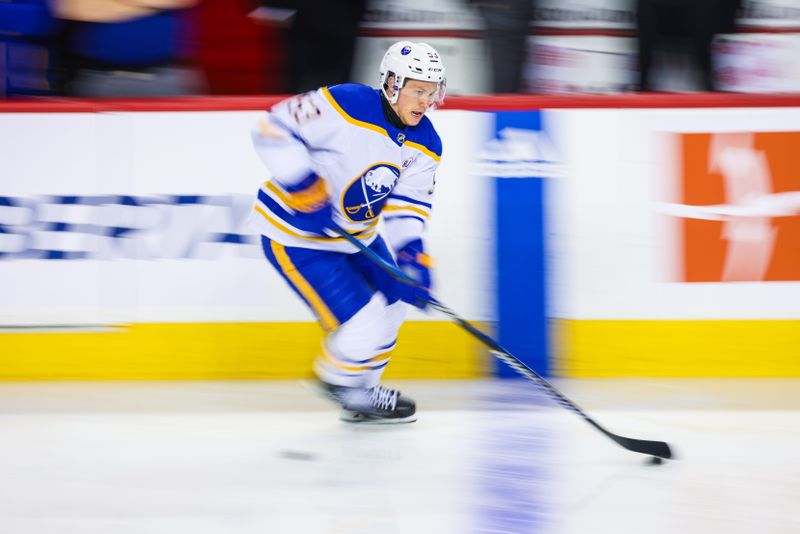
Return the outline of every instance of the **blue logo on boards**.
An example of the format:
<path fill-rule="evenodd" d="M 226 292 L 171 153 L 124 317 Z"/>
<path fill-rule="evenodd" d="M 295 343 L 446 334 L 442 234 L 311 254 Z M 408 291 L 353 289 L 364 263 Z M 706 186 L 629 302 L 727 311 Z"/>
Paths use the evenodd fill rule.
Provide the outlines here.
<path fill-rule="evenodd" d="M 398 179 L 400 174 L 400 169 L 396 166 L 385 163 L 380 163 L 372 166 L 367 171 L 352 182 L 345 190 L 342 197 L 343 212 L 352 222 L 361 222 L 371 220 L 378 216 L 381 210 Z"/>
<path fill-rule="evenodd" d="M 410 46 L 406 46 L 401 50 L 401 54 L 403 55 L 407 55 L 411 52 L 411 48 Z"/>
<path fill-rule="evenodd" d="M 258 240 L 244 226 L 252 207 L 252 195 L 105 195 L 83 196 L 43 195 L 26 197 L 0 196 L 0 262 L 18 260 L 121 260 L 200 259 L 206 260 L 229 256 L 258 259 L 262 256 Z"/>

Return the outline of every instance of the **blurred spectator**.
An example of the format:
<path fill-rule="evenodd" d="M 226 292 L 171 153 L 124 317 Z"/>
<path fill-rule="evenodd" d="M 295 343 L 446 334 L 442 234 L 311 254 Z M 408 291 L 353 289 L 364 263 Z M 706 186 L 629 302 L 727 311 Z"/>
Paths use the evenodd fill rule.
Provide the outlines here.
<path fill-rule="evenodd" d="M 533 14 L 533 0 L 472 0 L 472 4 L 479 8 L 486 25 L 487 39 L 490 51 L 492 67 L 493 93 L 518 93 L 523 91 L 522 75 L 526 58 L 527 41 L 530 24 Z"/>
<path fill-rule="evenodd" d="M 189 63 L 194 28 L 192 7 L 198 0 L 56 0 L 57 13 L 65 22 L 64 42 L 66 63 L 70 73 L 66 88 L 69 95 L 89 97 L 146 97 L 196 94 L 204 90 L 201 74 Z"/>
<path fill-rule="evenodd" d="M 261 4 L 267 7 L 294 10 L 294 15 L 288 23 L 286 50 L 287 58 L 288 90 L 293 93 L 300 93 L 316 89 L 326 85 L 334 85 L 350 81 L 356 41 L 358 36 L 359 26 L 368 0 L 261 0 Z"/>
<path fill-rule="evenodd" d="M 637 17 L 639 60 L 639 87 L 641 91 L 658 90 L 653 70 L 654 58 L 663 57 L 667 54 L 685 59 L 684 63 L 697 80 L 694 88 L 706 91 L 716 90 L 712 67 L 712 43 L 715 35 L 719 33 L 731 33 L 734 29 L 735 17 L 742 0 L 637 0 Z"/>
<path fill-rule="evenodd" d="M 263 18 L 259 12 L 260 1 L 254 0 L 202 0 L 198 7 L 199 19 L 198 57 L 207 85 L 207 92 L 215 95 L 274 94 L 286 92 L 284 74 L 283 31 L 270 21 Z"/>
<path fill-rule="evenodd" d="M 57 24 L 48 6 L 48 0 L 2 0 L 0 4 L 0 96 L 24 96 L 53 94 L 59 92 L 58 85 L 59 70 L 54 39 Z"/>

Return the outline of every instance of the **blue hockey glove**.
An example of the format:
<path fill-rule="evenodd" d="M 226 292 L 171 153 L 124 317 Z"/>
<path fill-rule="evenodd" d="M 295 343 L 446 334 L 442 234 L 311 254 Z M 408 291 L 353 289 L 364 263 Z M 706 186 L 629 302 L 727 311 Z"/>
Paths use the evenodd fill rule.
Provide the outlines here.
<path fill-rule="evenodd" d="M 430 270 L 432 266 L 432 262 L 430 258 L 424 251 L 423 243 L 419 238 L 408 243 L 397 252 L 397 263 L 401 270 L 418 282 L 418 286 L 412 286 L 398 281 L 397 295 L 401 300 L 421 309 L 425 309 L 429 303 L 431 284 L 431 277 Z"/>
<path fill-rule="evenodd" d="M 286 188 L 288 194 L 285 200 L 288 206 L 293 210 L 298 220 L 297 227 L 310 232 L 326 235 L 325 230 L 331 227 L 332 217 L 332 207 L 324 180 L 316 175 L 311 175 L 293 188 Z"/>

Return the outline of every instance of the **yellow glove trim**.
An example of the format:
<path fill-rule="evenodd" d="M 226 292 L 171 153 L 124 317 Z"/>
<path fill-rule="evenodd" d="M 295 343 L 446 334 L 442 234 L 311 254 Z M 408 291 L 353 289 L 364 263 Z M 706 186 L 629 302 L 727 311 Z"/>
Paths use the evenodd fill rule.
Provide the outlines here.
<path fill-rule="evenodd" d="M 297 211 L 307 213 L 317 211 L 330 201 L 326 186 L 325 181 L 319 177 L 314 183 L 305 189 L 286 193 L 285 201 L 289 207 Z"/>
<path fill-rule="evenodd" d="M 416 257 L 416 262 L 425 267 L 429 269 L 432 269 L 434 265 L 434 262 L 431 256 L 425 253 L 418 253 Z"/>

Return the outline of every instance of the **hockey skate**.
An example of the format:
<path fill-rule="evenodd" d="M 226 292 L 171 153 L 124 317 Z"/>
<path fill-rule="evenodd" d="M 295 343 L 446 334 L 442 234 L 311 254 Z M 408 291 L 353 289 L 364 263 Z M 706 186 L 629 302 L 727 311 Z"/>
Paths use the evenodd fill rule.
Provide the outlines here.
<path fill-rule="evenodd" d="M 399 391 L 379 385 L 369 389 L 361 388 L 338 386 L 319 381 L 320 386 L 325 394 L 334 401 L 341 405 L 342 409 L 340 419 L 347 422 L 358 423 L 385 424 L 408 423 L 416 421 L 416 409 L 414 400 L 401 395 Z"/>

